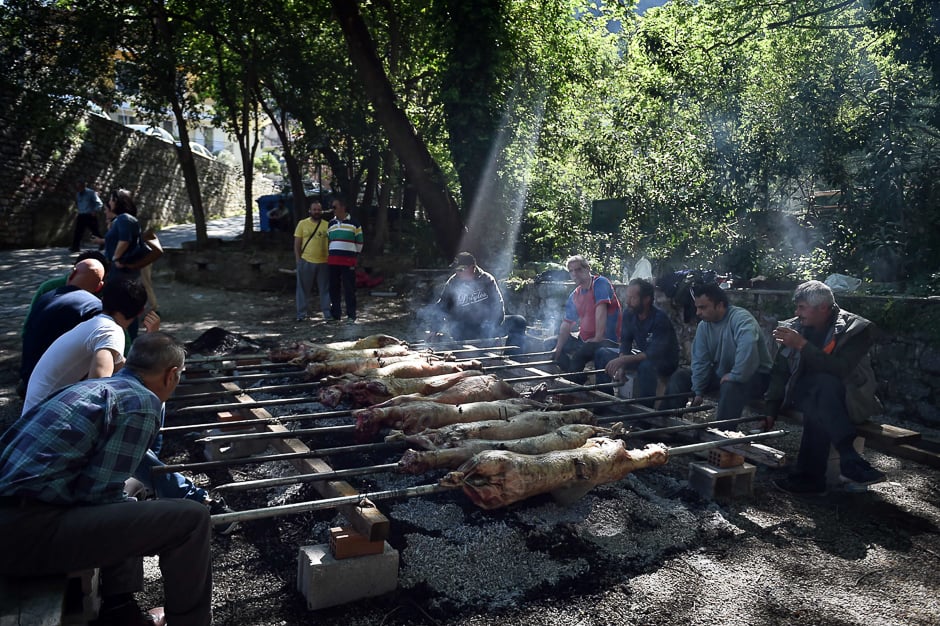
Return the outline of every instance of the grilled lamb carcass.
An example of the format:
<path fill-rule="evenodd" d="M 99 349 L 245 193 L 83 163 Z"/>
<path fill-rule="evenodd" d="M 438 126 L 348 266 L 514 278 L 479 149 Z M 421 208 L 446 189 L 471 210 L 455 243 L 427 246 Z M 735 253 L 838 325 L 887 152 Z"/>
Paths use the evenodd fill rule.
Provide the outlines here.
<path fill-rule="evenodd" d="M 369 357 L 396 356 L 406 354 L 419 354 L 408 349 L 407 345 L 400 343 L 369 347 L 365 339 L 358 342 L 339 342 L 335 344 L 324 344 L 296 343 L 286 346 L 275 348 L 269 351 L 268 358 L 274 362 L 287 362 L 301 365 L 311 361 L 343 360 L 352 358 Z M 331 347 L 340 345 L 347 346 L 343 348 Z M 353 347 L 360 343 L 364 342 L 361 347 Z"/>
<path fill-rule="evenodd" d="M 488 420 L 469 423 L 461 423 L 434 429 L 429 429 L 405 439 L 410 443 L 426 449 L 448 445 L 453 442 L 468 439 L 510 440 L 537 436 L 549 433 L 567 424 L 595 424 L 594 414 L 585 408 L 559 411 L 529 411 L 521 413 L 507 420 Z"/>
<path fill-rule="evenodd" d="M 399 471 L 412 474 L 419 474 L 435 469 L 455 469 L 478 453 L 487 450 L 502 450 L 529 455 L 543 454 L 550 451 L 574 449 L 584 445 L 588 439 L 597 435 L 599 428 L 583 424 L 569 424 L 561 427 L 553 432 L 534 437 L 501 441 L 496 440 L 469 439 L 455 443 L 453 447 L 421 451 L 409 450 L 405 452 L 398 464 Z"/>
<path fill-rule="evenodd" d="M 541 404 L 524 398 L 512 398 L 500 400 L 464 403 L 453 405 L 431 401 L 422 398 L 387 406 L 377 405 L 358 410 L 353 413 L 356 420 L 356 429 L 359 433 L 374 434 L 384 426 L 401 429 L 405 434 L 415 434 L 429 428 L 436 428 L 447 425 L 499 418 L 507 419 L 525 411 L 545 407 Z"/>
<path fill-rule="evenodd" d="M 359 376 L 378 379 L 387 378 L 415 378 L 453 373 L 471 370 L 482 370 L 482 362 L 475 360 L 460 362 L 439 360 L 441 358 L 434 356 L 414 358 L 381 365 L 377 368 L 363 370 L 356 372 Z"/>
<path fill-rule="evenodd" d="M 501 400 L 519 397 L 519 393 L 509 384 L 493 375 L 484 375 L 480 372 L 474 372 L 479 375 L 460 380 L 452 386 L 441 391 L 423 396 L 416 394 L 395 396 L 379 406 L 386 406 L 403 404 L 417 400 L 426 400 L 453 405 L 475 402 Z"/>
<path fill-rule="evenodd" d="M 669 460 L 666 448 L 658 444 L 650 444 L 641 450 L 627 450 L 623 441 L 600 437 L 591 439 L 580 448 L 531 456 L 504 451 L 486 451 L 479 453 L 457 470 L 450 473 L 441 480 L 442 485 L 462 488 L 464 492 L 475 504 L 485 509 L 496 509 L 545 492 L 569 501 L 572 493 L 582 495 L 594 486 L 619 480 L 638 469 L 663 465 Z"/>
<path fill-rule="evenodd" d="M 376 368 L 380 368 L 406 361 L 413 361 L 419 358 L 411 354 L 397 356 L 375 357 L 361 357 L 308 363 L 305 369 L 310 379 L 318 379 L 328 375 L 338 375 L 368 371 L 376 371 Z"/>
<path fill-rule="evenodd" d="M 351 396 L 354 406 L 364 407 L 382 402 L 401 395 L 414 394 L 427 395 L 449 388 L 466 377 L 484 377 L 481 371 L 469 370 L 454 373 L 418 378 L 396 378 L 347 380 L 320 390 L 320 402 L 329 406 L 335 406 L 342 397 Z"/>

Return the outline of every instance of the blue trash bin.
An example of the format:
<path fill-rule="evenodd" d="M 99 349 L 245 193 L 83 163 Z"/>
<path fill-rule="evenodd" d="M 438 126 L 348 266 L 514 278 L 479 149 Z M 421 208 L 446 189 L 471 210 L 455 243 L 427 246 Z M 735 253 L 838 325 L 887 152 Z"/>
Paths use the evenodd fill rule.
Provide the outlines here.
<path fill-rule="evenodd" d="M 272 194 L 270 195 L 260 196 L 256 201 L 258 205 L 259 213 L 259 227 L 261 232 L 268 232 L 271 230 L 268 216 L 268 212 L 276 208 L 282 202 L 284 197 L 278 194 Z"/>

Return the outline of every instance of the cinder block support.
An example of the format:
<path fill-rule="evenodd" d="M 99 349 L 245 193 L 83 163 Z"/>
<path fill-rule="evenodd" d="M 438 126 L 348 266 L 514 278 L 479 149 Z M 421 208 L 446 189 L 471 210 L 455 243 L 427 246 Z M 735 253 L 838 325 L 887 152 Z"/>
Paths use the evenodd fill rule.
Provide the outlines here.
<path fill-rule="evenodd" d="M 399 553 L 385 541 L 383 553 L 338 560 L 331 555 L 328 544 L 301 546 L 299 551 L 297 583 L 299 592 L 305 597 L 309 609 L 314 610 L 343 604 L 364 598 L 377 596 L 396 590 L 398 583 Z"/>
<path fill-rule="evenodd" d="M 756 466 L 746 462 L 738 466 L 725 468 L 718 468 L 703 462 L 690 462 L 689 467 L 689 474 L 688 478 L 689 486 L 705 499 L 723 501 L 728 501 L 740 497 L 747 497 L 753 495 L 753 481 L 756 471 Z"/>

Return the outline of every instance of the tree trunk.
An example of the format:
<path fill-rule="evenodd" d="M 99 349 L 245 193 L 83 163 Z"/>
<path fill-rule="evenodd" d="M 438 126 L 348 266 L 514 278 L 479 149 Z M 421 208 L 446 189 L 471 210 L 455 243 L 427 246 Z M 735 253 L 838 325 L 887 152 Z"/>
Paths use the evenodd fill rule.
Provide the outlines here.
<path fill-rule="evenodd" d="M 434 233 L 438 249 L 445 258 L 450 258 L 457 252 L 464 229 L 457 205 L 447 186 L 443 172 L 430 153 L 426 145 L 417 134 L 403 111 L 396 103 L 396 97 L 382 64 L 377 55 L 375 46 L 355 0 L 331 0 L 332 7 L 344 34 L 352 61 L 360 73 L 365 90 L 375 109 L 376 117 L 387 133 L 392 148 L 403 165 L 425 208 Z"/>

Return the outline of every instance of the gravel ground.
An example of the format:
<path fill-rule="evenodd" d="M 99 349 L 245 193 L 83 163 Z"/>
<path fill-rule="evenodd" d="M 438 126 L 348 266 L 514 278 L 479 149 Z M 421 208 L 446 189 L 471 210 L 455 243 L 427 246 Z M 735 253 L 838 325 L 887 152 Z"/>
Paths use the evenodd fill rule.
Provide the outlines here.
<path fill-rule="evenodd" d="M 389 595 L 311 613 L 296 588 L 298 546 L 328 542 L 328 528 L 345 523 L 333 511 L 317 512 L 244 523 L 234 535 L 213 539 L 215 624 L 313 624 L 350 626 L 388 624 L 509 625 L 703 624 L 935 625 L 940 623 L 937 569 L 940 565 L 940 493 L 937 470 L 868 450 L 865 455 L 891 479 L 862 493 L 833 492 L 828 497 L 796 499 L 773 490 L 770 480 L 783 472 L 759 467 L 752 496 L 722 506 L 703 500 L 687 487 L 688 457 L 675 458 L 665 467 L 639 471 L 616 483 L 599 487 L 567 509 L 542 496 L 498 511 L 479 511 L 460 492 L 378 504 L 392 521 L 390 542 L 400 553 L 399 589 Z M 410 304 L 402 299 L 361 297 L 360 325 L 294 324 L 292 293 L 242 293 L 157 282 L 164 328 L 189 342 L 213 326 L 240 333 L 259 347 L 299 339 L 331 341 L 382 332 L 413 338 Z M 19 345 L 7 336 L 0 345 L 0 419 L 6 424 L 18 414 L 21 406 L 14 392 Z M 265 491 L 232 493 L 227 500 L 237 510 L 313 499 L 312 487 L 297 485 Z M 248 466 L 194 475 L 196 482 L 208 486 L 239 480 L 291 474 L 285 463 L 260 467 Z M 356 483 L 363 491 L 430 483 L 439 475 L 415 477 L 383 474 Z M 159 571 L 151 560 L 142 604 L 162 605 Z M 197 450 L 192 441 L 179 436 L 166 442 L 171 460 L 189 459 Z M 799 442 L 799 427 L 791 424 L 792 432 L 772 445 L 794 456 Z M 342 459 L 349 466 L 393 461 L 392 455 Z"/>

